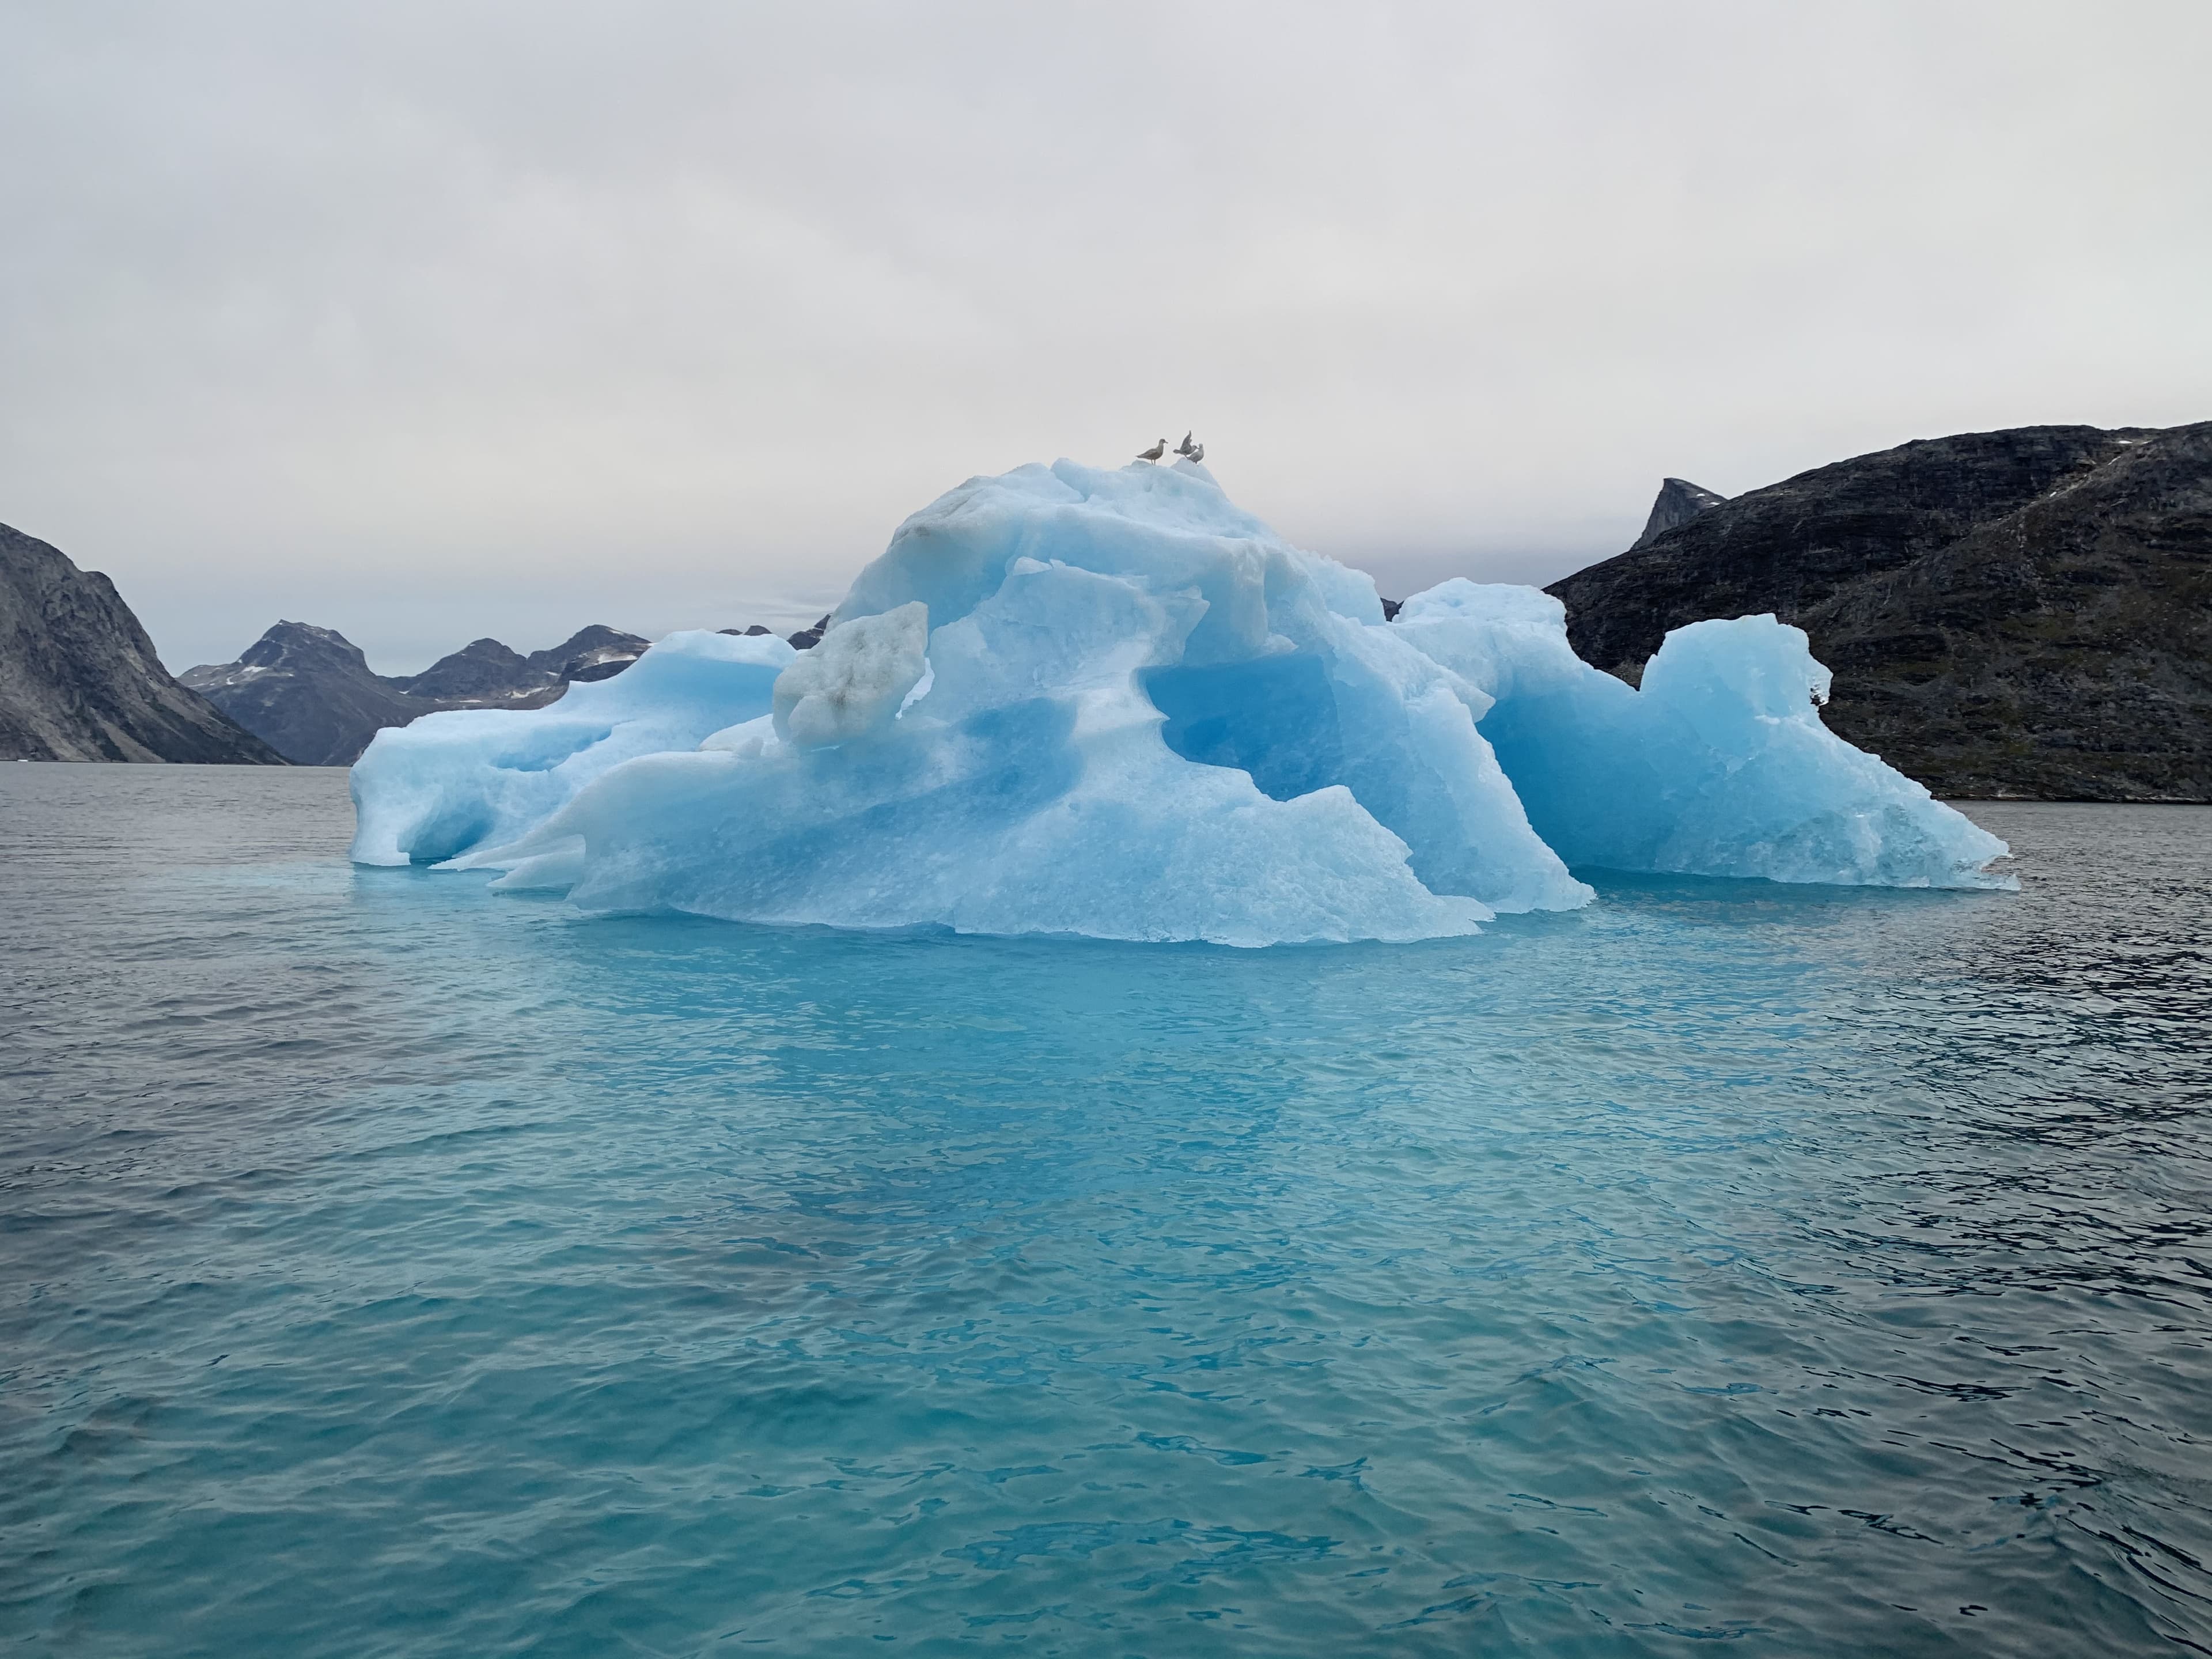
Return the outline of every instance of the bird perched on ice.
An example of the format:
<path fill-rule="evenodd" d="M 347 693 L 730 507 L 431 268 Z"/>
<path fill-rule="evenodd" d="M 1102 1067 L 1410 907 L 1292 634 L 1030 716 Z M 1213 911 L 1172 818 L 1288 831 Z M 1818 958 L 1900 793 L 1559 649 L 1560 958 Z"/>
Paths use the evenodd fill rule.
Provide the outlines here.
<path fill-rule="evenodd" d="M 1167 447 L 1164 436 L 1157 441 L 1150 449 L 1139 453 L 1136 458 L 1139 460 L 1149 462 L 1156 462 L 1162 459 Z"/>
<path fill-rule="evenodd" d="M 1188 453 L 1187 459 L 1194 464 L 1202 463 L 1205 454 L 1205 447 L 1203 443 L 1193 445 Z"/>
<path fill-rule="evenodd" d="M 1189 456 L 1193 452 L 1192 434 L 1188 430 L 1184 438 L 1174 452 L 1180 456 Z"/>

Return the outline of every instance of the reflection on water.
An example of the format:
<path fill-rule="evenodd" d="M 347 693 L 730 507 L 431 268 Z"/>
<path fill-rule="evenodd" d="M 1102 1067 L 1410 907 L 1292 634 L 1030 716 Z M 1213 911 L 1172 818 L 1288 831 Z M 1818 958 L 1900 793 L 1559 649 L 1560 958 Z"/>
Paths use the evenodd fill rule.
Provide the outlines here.
<path fill-rule="evenodd" d="M 0 769 L 8 1017 L 0 1278 L 0 1629 L 58 1652 L 853 1652 L 862 1640 L 1070 1654 L 1672 1653 L 1702 1638 L 1763 1653 L 2149 1652 L 2212 1641 L 2208 1042 L 2208 811 L 1977 805 L 2020 854 L 2020 895 L 1879 893 L 1604 879 L 1590 911 L 1503 921 L 1470 941 L 1266 951 L 790 932 L 662 919 L 580 922 L 553 902 L 491 897 L 477 879 L 346 867 L 343 777 L 322 772 L 32 767 Z"/>

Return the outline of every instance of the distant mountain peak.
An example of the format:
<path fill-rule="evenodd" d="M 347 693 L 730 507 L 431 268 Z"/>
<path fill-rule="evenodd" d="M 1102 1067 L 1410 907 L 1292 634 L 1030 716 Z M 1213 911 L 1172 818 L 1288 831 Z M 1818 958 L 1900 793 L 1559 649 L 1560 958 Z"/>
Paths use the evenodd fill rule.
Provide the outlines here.
<path fill-rule="evenodd" d="M 1665 477 L 1644 527 L 1631 550 L 1646 546 L 1660 536 L 1711 508 L 1723 504 L 1728 498 L 1680 477 Z"/>
<path fill-rule="evenodd" d="M 517 697 L 545 689 L 550 678 L 534 670 L 527 659 L 498 640 L 483 636 L 438 660 L 422 672 L 396 682 L 410 696 L 442 701 L 471 701 L 490 697 Z"/>
<path fill-rule="evenodd" d="M 187 671 L 186 684 L 197 684 L 193 678 L 240 665 L 266 669 L 289 666 L 300 660 L 331 656 L 355 664 L 365 673 L 368 670 L 363 653 L 337 631 L 284 619 L 271 626 L 240 655 L 235 665 L 204 665 Z"/>
<path fill-rule="evenodd" d="M 557 646 L 532 654 L 526 659 L 529 669 L 562 682 L 611 678 L 647 649 L 650 642 L 641 636 L 600 624 L 585 627 Z"/>

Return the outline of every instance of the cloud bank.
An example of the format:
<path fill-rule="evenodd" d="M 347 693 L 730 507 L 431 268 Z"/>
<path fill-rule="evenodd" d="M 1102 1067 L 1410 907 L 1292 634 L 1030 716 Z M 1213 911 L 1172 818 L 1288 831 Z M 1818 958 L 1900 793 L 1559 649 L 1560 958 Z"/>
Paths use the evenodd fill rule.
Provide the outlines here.
<path fill-rule="evenodd" d="M 2193 80 L 2212 45 L 2212 12 L 2191 0 L 2097 9 L 2029 3 L 1560 6 L 416 4 L 90 4 L 1 12 L 0 516 L 115 576 L 173 665 L 228 658 L 280 614 L 341 628 L 393 672 L 488 631 L 530 649 L 595 620 L 650 633 L 817 615 L 909 512 L 963 477 L 1062 454 L 1105 463 L 1194 425 L 1225 483 L 1291 538 L 1411 589 L 1449 574 L 1541 580 L 1626 545 L 1662 472 L 1731 492 L 1909 436 L 2045 421 L 2160 424 L 2204 417 L 2212 360 L 2212 112 Z"/>

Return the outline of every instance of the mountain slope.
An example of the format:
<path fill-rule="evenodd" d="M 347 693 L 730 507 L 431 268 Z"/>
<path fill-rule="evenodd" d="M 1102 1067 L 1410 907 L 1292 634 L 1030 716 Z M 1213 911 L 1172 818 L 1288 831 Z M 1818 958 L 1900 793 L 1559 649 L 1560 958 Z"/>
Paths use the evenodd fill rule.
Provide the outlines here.
<path fill-rule="evenodd" d="M 1570 637 L 1585 659 L 1633 679 L 1668 629 L 1704 617 L 1771 611 L 1808 630 L 1815 655 L 1836 672 L 1827 723 L 1942 794 L 2129 800 L 2212 799 L 2212 422 L 2166 430 L 2045 427 L 1920 441 L 1823 468 L 1709 507 L 1640 547 L 1551 585 L 1568 607 Z"/>
<path fill-rule="evenodd" d="M 167 673 L 142 626 L 105 574 L 79 570 L 58 548 L 0 525 L 0 759 L 283 764 L 280 756 Z"/>
<path fill-rule="evenodd" d="M 2142 800 L 2212 800 L 2212 422 L 2143 438 L 2087 472 L 1902 569 L 1844 587 L 1799 617 L 1850 695 L 1830 710 L 1830 723 L 1850 739 L 1957 795 Z"/>

